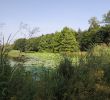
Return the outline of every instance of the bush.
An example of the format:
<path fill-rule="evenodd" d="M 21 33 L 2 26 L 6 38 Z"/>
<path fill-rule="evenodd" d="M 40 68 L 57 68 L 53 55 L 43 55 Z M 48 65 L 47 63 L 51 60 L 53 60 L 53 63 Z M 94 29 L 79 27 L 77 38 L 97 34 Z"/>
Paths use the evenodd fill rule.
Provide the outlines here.
<path fill-rule="evenodd" d="M 25 52 L 26 48 L 26 39 L 24 38 L 20 38 L 22 39 L 19 39 L 14 42 L 14 46 L 13 49 L 18 50 L 22 51 L 20 52 Z"/>

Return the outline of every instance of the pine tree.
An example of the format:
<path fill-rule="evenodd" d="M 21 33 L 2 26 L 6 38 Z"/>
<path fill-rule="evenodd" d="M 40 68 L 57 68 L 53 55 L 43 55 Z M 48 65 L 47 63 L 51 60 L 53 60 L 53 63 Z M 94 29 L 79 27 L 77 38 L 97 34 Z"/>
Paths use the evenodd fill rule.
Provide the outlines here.
<path fill-rule="evenodd" d="M 78 43 L 76 40 L 76 32 L 71 29 L 67 28 L 69 27 L 64 27 L 60 34 L 59 43 L 59 51 L 62 52 L 69 52 L 67 51 L 71 52 L 78 51 L 79 48 Z"/>

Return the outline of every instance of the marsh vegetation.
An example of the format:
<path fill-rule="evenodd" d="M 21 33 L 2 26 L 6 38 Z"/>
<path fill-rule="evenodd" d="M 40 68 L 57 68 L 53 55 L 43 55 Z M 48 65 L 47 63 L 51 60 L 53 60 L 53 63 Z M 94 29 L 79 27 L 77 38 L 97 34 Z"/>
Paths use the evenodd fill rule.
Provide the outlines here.
<path fill-rule="evenodd" d="M 110 12 L 108 12 L 104 19 L 105 24 L 101 26 L 98 22 L 95 17 L 89 19 L 90 25 L 89 29 L 82 31 L 80 30 L 77 32 L 70 28 L 64 27 L 60 32 L 56 32 L 53 34 L 41 35 L 43 36 L 32 38 L 24 38 L 18 39 L 12 44 L 6 44 L 1 42 L 0 45 L 0 100 L 109 100 L 110 98 L 110 45 L 109 47 L 110 41 L 110 26 L 108 22 L 110 22 L 109 18 Z"/>

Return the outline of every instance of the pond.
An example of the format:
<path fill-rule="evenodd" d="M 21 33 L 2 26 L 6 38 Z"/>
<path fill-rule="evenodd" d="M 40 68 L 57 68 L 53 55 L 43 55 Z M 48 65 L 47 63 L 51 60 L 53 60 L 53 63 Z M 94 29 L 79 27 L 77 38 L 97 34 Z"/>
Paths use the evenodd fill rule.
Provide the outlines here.
<path fill-rule="evenodd" d="M 64 59 L 63 56 L 59 55 L 61 54 L 47 53 L 25 53 L 25 56 L 23 56 L 20 58 L 16 57 L 10 58 L 10 61 L 12 68 L 15 64 L 23 62 L 22 63 L 24 67 L 25 65 L 26 70 L 29 71 L 33 71 L 37 69 L 38 70 L 42 68 L 49 69 L 53 69 L 57 67 L 59 67 L 57 66 L 61 63 L 59 62 Z M 78 63 L 78 56 L 73 56 L 72 59 L 72 63 L 74 64 Z"/>
<path fill-rule="evenodd" d="M 14 59 L 12 58 L 9 60 L 12 67 L 19 63 L 22 63 L 23 65 L 23 67 L 24 65 L 27 71 L 37 69 L 40 67 L 41 69 L 41 67 L 50 68 L 56 68 L 59 64 L 61 59 L 53 59 L 49 58 L 51 59 L 47 58 L 48 59 L 39 58 L 35 57 L 37 58 L 33 57 L 29 57 L 31 58 L 26 58 L 24 62 L 21 61 L 23 60 L 19 61 L 19 59 Z"/>

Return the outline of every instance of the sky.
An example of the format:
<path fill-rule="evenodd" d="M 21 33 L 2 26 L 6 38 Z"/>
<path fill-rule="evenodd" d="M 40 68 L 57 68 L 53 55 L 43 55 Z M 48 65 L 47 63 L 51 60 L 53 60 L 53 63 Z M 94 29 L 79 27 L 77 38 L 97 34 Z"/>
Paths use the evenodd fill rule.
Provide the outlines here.
<path fill-rule="evenodd" d="M 110 0 L 0 0 L 0 31 L 5 37 L 6 38 L 12 33 L 16 33 L 19 28 L 21 22 L 25 24 L 28 24 L 31 28 L 35 27 L 39 27 L 39 32 L 37 32 L 36 36 L 42 35 L 43 34 L 52 33 L 56 31 L 60 31 L 63 27 L 67 26 L 73 28 L 74 30 L 78 30 L 80 28 L 83 30 L 88 28 L 89 26 L 88 21 L 90 18 L 95 16 L 96 17 L 100 20 L 102 19 L 103 14 L 107 13 L 110 9 Z M 21 37 L 24 36 L 20 33 L 18 33 L 15 38 Z"/>

